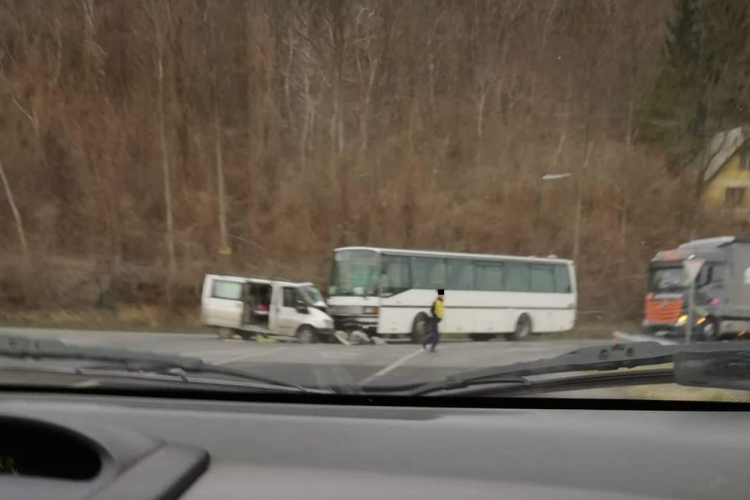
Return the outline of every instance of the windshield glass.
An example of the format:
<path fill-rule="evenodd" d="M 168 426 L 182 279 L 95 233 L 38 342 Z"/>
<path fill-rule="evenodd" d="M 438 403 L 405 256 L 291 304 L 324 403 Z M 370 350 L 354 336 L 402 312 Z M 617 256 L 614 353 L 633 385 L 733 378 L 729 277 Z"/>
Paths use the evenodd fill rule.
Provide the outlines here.
<path fill-rule="evenodd" d="M 328 295 L 334 296 L 339 295 L 373 295 L 377 293 L 379 283 L 380 257 L 377 252 L 366 250 L 351 250 L 349 251 L 339 251 L 334 254 L 332 266 L 332 277 Z"/>
<path fill-rule="evenodd" d="M 316 287 L 310 286 L 304 286 L 300 288 L 300 289 L 307 302 L 312 305 L 320 303 L 325 303 L 325 300 L 322 295 Z"/>
<path fill-rule="evenodd" d="M 658 292 L 661 291 L 679 291 L 685 289 L 688 285 L 688 280 L 683 266 L 678 267 L 656 268 L 652 268 L 649 273 L 650 290 Z"/>
<path fill-rule="evenodd" d="M 212 367 L 241 369 L 294 385 L 376 387 L 439 380 L 461 372 L 536 361 L 584 348 L 625 342 L 687 345 L 748 339 L 750 330 L 750 244 L 745 240 L 750 212 L 750 5 L 747 0 L 181 0 L 9 0 L 0 4 L 0 332 L 105 349 L 126 349 L 199 358 Z M 108 361 L 0 357 L 0 367 L 102 368 Z M 618 383 L 582 396 L 671 398 L 676 392 L 619 387 Z M 700 268 L 692 295 L 681 262 L 691 260 Z M 180 378 L 154 364 L 137 374 Z M 684 397 L 706 397 L 692 388 Z"/>

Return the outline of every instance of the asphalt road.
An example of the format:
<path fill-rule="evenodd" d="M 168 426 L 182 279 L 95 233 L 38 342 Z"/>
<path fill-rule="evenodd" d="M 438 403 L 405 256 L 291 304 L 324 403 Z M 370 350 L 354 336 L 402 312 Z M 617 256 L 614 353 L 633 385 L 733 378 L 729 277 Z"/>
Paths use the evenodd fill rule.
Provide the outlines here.
<path fill-rule="evenodd" d="M 392 384 L 426 380 L 462 371 L 554 356 L 585 346 L 603 344 L 601 340 L 546 341 L 542 339 L 525 342 L 492 341 L 488 342 L 443 342 L 436 353 L 430 353 L 413 344 L 363 345 L 347 346 L 339 344 L 300 345 L 293 343 L 261 343 L 239 340 L 222 340 L 215 336 L 207 334 L 116 332 L 7 328 L 0 327 L 0 334 L 24 335 L 35 338 L 56 338 L 68 344 L 122 348 L 202 358 L 206 363 L 248 370 L 258 374 L 293 383 L 319 385 L 360 383 Z"/>

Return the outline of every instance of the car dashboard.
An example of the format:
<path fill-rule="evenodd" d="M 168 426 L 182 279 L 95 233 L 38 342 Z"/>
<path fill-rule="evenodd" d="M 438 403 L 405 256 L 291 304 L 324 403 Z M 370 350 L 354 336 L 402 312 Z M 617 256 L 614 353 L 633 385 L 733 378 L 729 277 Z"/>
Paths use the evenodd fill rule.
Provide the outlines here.
<path fill-rule="evenodd" d="M 66 500 L 91 499 L 170 499 L 199 500 L 265 498 L 292 500 L 416 499 L 525 499 L 746 498 L 750 494 L 748 416 L 744 411 L 644 410 L 582 408 L 565 409 L 560 399 L 548 407 L 530 405 L 523 399 L 502 401 L 504 408 L 431 407 L 421 400 L 413 406 L 387 406 L 371 400 L 361 405 L 344 397 L 340 403 L 233 401 L 128 396 L 13 392 L 0 396 L 0 495 L 2 499 Z"/>

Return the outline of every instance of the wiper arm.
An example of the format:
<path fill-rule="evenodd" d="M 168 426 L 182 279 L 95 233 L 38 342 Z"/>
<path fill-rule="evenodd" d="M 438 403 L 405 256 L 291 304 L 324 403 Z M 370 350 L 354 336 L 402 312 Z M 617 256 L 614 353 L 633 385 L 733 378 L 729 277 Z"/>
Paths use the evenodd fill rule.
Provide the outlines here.
<path fill-rule="evenodd" d="M 198 358 L 194 358 L 121 349 L 68 345 L 56 339 L 31 339 L 24 336 L 0 335 L 0 357 L 43 359 L 81 360 L 114 363 L 131 371 L 169 372 L 180 371 L 187 373 L 222 375 L 261 383 L 273 387 L 282 387 L 286 389 L 294 389 L 300 392 L 331 393 L 331 391 L 310 388 L 280 381 L 233 368 L 211 365 Z"/>

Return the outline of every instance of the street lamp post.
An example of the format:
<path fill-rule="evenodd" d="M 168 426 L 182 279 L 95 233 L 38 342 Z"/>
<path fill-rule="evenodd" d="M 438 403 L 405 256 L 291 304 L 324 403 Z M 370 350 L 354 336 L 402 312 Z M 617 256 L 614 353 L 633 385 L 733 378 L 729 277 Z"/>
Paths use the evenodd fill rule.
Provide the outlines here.
<path fill-rule="evenodd" d="M 582 214 L 582 189 L 581 189 L 580 180 L 577 184 L 577 190 L 576 207 L 574 223 L 573 238 L 573 261 L 577 262 L 580 249 L 580 234 Z M 571 173 L 563 173 L 559 174 L 546 174 L 542 176 L 542 181 L 551 181 L 569 178 L 574 175 Z"/>

